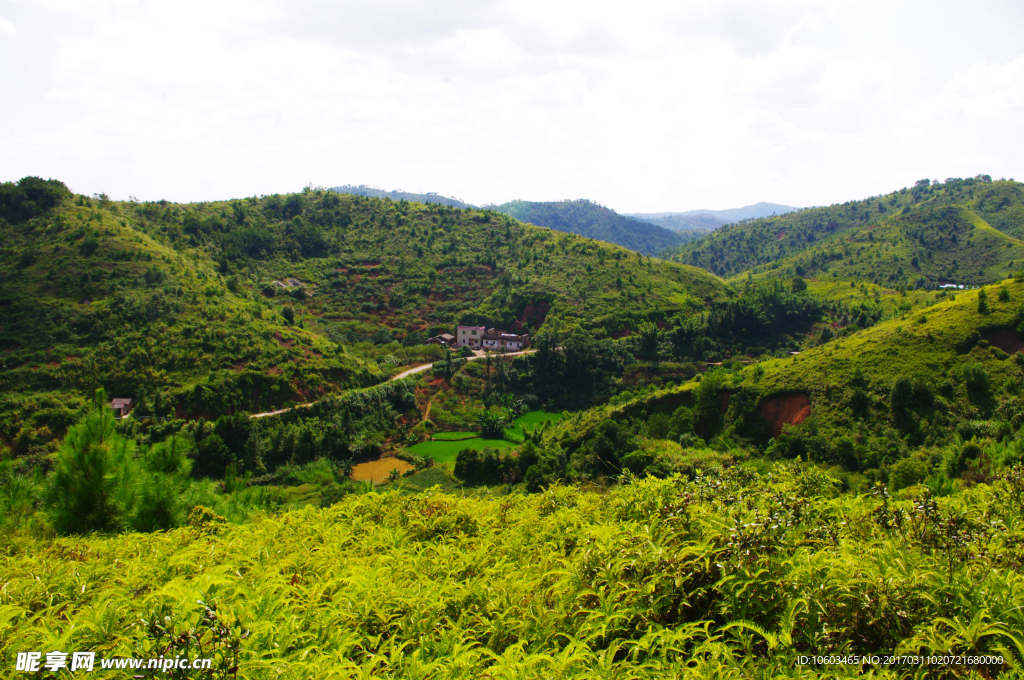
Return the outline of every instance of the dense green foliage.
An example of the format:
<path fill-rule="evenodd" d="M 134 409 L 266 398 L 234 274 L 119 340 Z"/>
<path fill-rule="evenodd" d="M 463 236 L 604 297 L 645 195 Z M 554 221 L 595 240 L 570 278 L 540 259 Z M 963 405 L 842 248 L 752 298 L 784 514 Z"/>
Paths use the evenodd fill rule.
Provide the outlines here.
<path fill-rule="evenodd" d="M 684 243 L 694 236 L 684 236 L 660 226 L 633 218 L 620 215 L 614 211 L 587 200 L 543 202 L 515 201 L 493 207 L 495 211 L 510 215 L 520 221 L 608 242 L 649 255 L 655 255 L 668 248 Z"/>
<path fill-rule="evenodd" d="M 785 464 L 761 474 L 740 468 L 693 478 L 635 481 L 607 495 L 558 486 L 536 495 L 480 498 L 429 492 L 410 497 L 392 493 L 350 496 L 326 510 L 308 508 L 240 526 L 222 525 L 212 513 L 195 514 L 192 527 L 155 534 L 37 541 L 23 536 L 4 544 L 0 662 L 10 669 L 19 650 L 96 649 L 103 655 L 212 656 L 214 677 L 262 677 L 495 678 L 699 678 L 856 677 L 866 670 L 876 677 L 961 677 L 974 668 L 986 678 L 1024 662 L 1020 529 L 1024 483 L 1020 467 L 964 496 L 896 501 L 883 492 L 854 498 L 838 495 L 833 481 L 814 469 Z M 999 662 L 881 667 L 800 665 L 799 655 L 994 656 Z"/>

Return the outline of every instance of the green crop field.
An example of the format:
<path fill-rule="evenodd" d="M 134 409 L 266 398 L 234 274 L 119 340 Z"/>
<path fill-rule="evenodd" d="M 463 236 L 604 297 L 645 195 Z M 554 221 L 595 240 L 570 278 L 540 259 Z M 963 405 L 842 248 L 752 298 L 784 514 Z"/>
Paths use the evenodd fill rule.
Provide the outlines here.
<path fill-rule="evenodd" d="M 461 441 L 442 440 L 438 441 L 427 441 L 408 447 L 408 451 L 417 455 L 431 458 L 436 462 L 442 464 L 454 464 L 458 452 L 467 448 L 481 451 L 485 448 L 506 449 L 514 446 L 514 442 L 506 440 L 486 439 L 480 437 Z"/>
<path fill-rule="evenodd" d="M 476 437 L 480 437 L 478 432 L 437 432 L 432 434 L 432 439 L 438 441 L 451 441 L 462 440 Z"/>
<path fill-rule="evenodd" d="M 563 417 L 563 413 L 554 413 L 542 411 L 531 411 L 515 419 L 513 423 L 512 429 L 516 430 L 520 427 L 525 425 L 529 430 L 544 422 L 549 421 L 554 424 L 560 421 Z"/>

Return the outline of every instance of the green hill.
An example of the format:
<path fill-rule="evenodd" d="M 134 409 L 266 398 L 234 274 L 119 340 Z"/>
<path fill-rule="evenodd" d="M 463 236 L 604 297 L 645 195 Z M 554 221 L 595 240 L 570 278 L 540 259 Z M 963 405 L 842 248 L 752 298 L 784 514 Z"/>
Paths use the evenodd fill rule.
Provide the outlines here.
<path fill-rule="evenodd" d="M 1014 237 L 993 228 L 971 209 L 957 204 L 922 208 L 864 227 L 856 227 L 822 240 L 799 253 L 780 260 L 767 267 L 754 268 L 756 274 L 777 276 L 781 274 L 869 281 L 890 286 L 934 287 L 944 283 L 978 285 L 1007 277 L 1024 265 L 1024 243 Z"/>
<path fill-rule="evenodd" d="M 437 359 L 423 343 L 426 333 L 464 321 L 535 328 L 549 315 L 579 320 L 590 328 L 664 318 L 724 296 L 723 282 L 696 268 L 644 258 L 615 246 L 525 225 L 498 213 L 310 190 L 302 194 L 184 205 L 165 202 L 137 203 L 75 197 L 57 182 L 52 205 L 37 208 L 22 185 L 4 184 L 0 262 L 0 387 L 8 400 L 51 393 L 64 401 L 102 384 L 114 395 L 137 395 L 141 388 L 162 394 L 184 414 L 212 416 L 237 409 L 256 409 L 382 381 L 403 363 Z M 39 402 L 24 407 L 11 403 L 5 412 L 45 409 Z M 57 430 L 66 415 L 52 418 Z"/>
<path fill-rule="evenodd" d="M 227 276 L 201 248 L 183 248 L 145 216 L 160 222 L 175 211 L 171 206 L 123 204 L 74 197 L 60 184 L 59 201 L 49 211 L 27 218 L 7 210 L 0 225 L 4 243 L 0 259 L 0 386 L 7 400 L 26 393 L 81 394 L 102 383 L 115 395 L 137 395 L 140 387 L 173 393 L 179 409 L 197 413 L 217 413 L 378 382 L 386 376 L 375 364 L 345 353 L 336 343 L 286 320 L 236 276 Z"/>
<path fill-rule="evenodd" d="M 687 231 L 691 230 L 710 231 L 723 225 L 743 220 L 780 215 L 794 211 L 796 208 L 780 204 L 761 202 L 740 208 L 720 210 L 711 210 L 701 209 L 682 212 L 648 213 L 628 213 L 627 216 L 643 220 L 676 231 Z"/>
<path fill-rule="evenodd" d="M 612 243 L 649 255 L 655 255 L 670 247 L 678 246 L 696 237 L 696 233 L 679 234 L 648 222 L 621 215 L 609 209 L 587 200 L 540 202 L 516 201 L 491 207 L 494 211 L 510 215 L 520 221 Z"/>
<path fill-rule="evenodd" d="M 951 179 L 940 185 L 919 185 L 883 196 L 820 208 L 807 209 L 772 218 L 759 219 L 726 226 L 693 243 L 666 254 L 671 259 L 701 267 L 728 278 L 749 271 L 756 274 L 784 266 L 796 271 L 797 264 L 809 275 L 839 267 L 842 276 L 895 284 L 934 283 L 942 279 L 974 284 L 996 280 L 1005 276 L 1019 258 L 1016 237 L 1006 240 L 992 230 L 985 230 L 986 225 L 997 225 L 1002 234 L 1012 236 L 1024 228 L 1024 202 L 1020 183 Z"/>

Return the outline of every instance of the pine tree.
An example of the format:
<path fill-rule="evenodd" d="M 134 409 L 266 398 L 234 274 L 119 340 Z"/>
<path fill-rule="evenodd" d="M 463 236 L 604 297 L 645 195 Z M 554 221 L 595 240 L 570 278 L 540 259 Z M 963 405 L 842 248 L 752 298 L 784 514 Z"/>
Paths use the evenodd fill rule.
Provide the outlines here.
<path fill-rule="evenodd" d="M 114 414 L 108 406 L 106 393 L 99 388 L 83 422 L 70 430 L 59 450 L 55 467 L 48 480 L 45 501 L 55 529 L 60 533 L 75 533 L 82 534 L 100 531 L 114 531 L 124 527 L 135 505 L 135 484 L 139 473 L 134 461 L 134 442 L 116 434 Z"/>

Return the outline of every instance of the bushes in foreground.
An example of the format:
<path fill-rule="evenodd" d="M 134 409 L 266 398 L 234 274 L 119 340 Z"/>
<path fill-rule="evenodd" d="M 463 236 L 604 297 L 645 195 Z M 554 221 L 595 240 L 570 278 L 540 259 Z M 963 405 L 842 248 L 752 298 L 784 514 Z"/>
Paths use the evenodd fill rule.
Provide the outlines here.
<path fill-rule="evenodd" d="M 0 662 L 13 668 L 16 652 L 43 649 L 102 649 L 111 655 L 202 654 L 214 657 L 215 677 L 241 677 L 521 678 L 811 677 L 823 671 L 832 676 L 927 677 L 994 676 L 1024 662 L 1024 583 L 1020 525 L 1024 515 L 1024 471 L 1016 467 L 999 480 L 950 498 L 891 499 L 883 491 L 858 497 L 838 495 L 835 482 L 816 469 L 787 462 L 761 475 L 742 467 L 696 478 L 634 481 L 607 494 L 556 485 L 530 496 L 460 497 L 431 492 L 408 497 L 397 493 L 350 495 L 326 511 L 309 508 L 238 526 L 202 522 L 166 533 L 38 541 L 22 537 L 6 547 L 5 587 L 0 597 L 7 625 L 0 628 Z M 890 667 L 800 665 L 799 656 L 853 654 L 989 657 L 997 663 Z"/>

